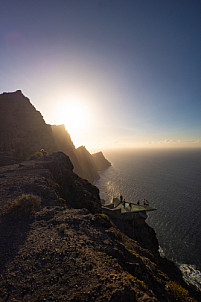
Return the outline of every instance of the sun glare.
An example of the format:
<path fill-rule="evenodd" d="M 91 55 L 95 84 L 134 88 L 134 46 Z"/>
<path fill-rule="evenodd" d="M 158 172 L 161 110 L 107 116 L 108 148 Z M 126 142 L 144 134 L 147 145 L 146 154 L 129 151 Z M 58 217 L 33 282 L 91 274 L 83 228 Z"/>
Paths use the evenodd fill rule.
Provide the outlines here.
<path fill-rule="evenodd" d="M 86 134 L 89 128 L 90 122 L 90 113 L 89 107 L 85 102 L 76 100 L 77 99 L 67 99 L 60 103 L 59 108 L 58 120 L 60 124 L 64 124 L 66 129 L 70 134 L 73 140 L 73 141 L 79 138 L 82 134 Z"/>

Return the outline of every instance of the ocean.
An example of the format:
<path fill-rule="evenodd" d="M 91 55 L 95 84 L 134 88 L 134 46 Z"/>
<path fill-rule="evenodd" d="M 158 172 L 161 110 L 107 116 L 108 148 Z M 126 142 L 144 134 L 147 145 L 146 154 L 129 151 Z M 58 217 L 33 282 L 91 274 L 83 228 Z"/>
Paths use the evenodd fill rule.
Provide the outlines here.
<path fill-rule="evenodd" d="M 131 201 L 136 202 L 145 199 L 149 200 L 151 206 L 157 207 L 157 211 L 150 212 L 146 221 L 156 232 L 160 247 L 161 254 L 178 264 L 183 272 L 184 277 L 192 279 L 191 281 L 201 289 L 201 189 L 201 150 L 184 149 L 186 150 L 167 150 L 139 150 L 107 151 L 104 152 L 105 157 L 111 162 L 112 166 L 105 171 L 101 173 L 100 178 L 96 184 L 100 191 L 100 196 L 108 202 L 122 194 L 126 201 Z"/>

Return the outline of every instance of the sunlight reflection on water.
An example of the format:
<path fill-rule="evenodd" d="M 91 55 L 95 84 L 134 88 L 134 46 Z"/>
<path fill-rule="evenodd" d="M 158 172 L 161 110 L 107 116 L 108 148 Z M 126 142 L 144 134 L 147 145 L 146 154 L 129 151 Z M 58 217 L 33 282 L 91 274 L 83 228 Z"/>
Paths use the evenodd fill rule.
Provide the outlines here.
<path fill-rule="evenodd" d="M 118 198 L 121 193 L 125 197 L 126 201 L 133 201 L 142 200 L 145 198 L 149 200 L 151 205 L 156 207 L 157 211 L 150 213 L 146 223 L 155 229 L 161 247 L 168 258 L 181 264 L 185 263 L 190 265 L 194 265 L 201 270 L 201 222 L 200 218 L 201 214 L 201 192 L 200 188 L 201 172 L 201 152 L 196 150 L 186 151 L 176 151 L 167 152 L 159 151 L 145 152 L 121 153 L 110 154 L 107 158 L 112 162 L 113 166 L 104 171 L 96 184 L 99 188 L 101 192 L 101 198 L 110 201 L 113 196 Z"/>

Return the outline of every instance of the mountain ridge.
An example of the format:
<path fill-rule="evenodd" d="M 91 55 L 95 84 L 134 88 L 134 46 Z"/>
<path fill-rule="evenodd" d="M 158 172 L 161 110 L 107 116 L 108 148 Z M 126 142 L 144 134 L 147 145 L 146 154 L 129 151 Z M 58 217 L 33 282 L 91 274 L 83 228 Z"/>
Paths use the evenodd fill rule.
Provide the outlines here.
<path fill-rule="evenodd" d="M 16 92 L 7 92 L 0 95 L 0 165 L 11 164 L 19 162 L 23 160 L 28 160 L 34 153 L 43 149 L 49 153 L 61 151 L 69 156 L 73 164 L 75 172 L 92 183 L 95 180 L 99 178 L 96 166 L 98 165 L 97 160 L 93 160 L 91 154 L 87 151 L 82 152 L 80 148 L 76 149 L 67 130 L 66 130 L 64 125 L 52 125 L 46 124 L 40 112 L 36 110 L 28 98 L 24 96 L 21 90 L 17 90 Z"/>

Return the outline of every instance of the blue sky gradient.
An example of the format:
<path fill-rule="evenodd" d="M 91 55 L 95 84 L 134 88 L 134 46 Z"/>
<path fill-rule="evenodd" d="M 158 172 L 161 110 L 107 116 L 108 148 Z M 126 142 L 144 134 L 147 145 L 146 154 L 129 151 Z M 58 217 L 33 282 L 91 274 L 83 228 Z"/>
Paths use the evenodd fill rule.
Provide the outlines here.
<path fill-rule="evenodd" d="M 140 0 L 66 0 L 54 1 L 50 0 L 20 1 L 8 0 L 0 3 L 0 92 L 21 89 L 34 105 L 43 115 L 47 123 L 55 124 L 64 123 L 69 131 L 76 145 L 85 144 L 89 149 L 94 150 L 102 148 L 125 147 L 201 147 L 201 11 L 201 2 L 197 0 L 190 1 Z M 77 130 L 69 121 L 71 113 L 68 109 L 68 102 L 74 102 L 76 97 L 76 106 L 85 105 L 88 111 L 86 118 Z"/>

